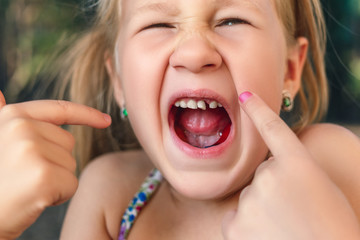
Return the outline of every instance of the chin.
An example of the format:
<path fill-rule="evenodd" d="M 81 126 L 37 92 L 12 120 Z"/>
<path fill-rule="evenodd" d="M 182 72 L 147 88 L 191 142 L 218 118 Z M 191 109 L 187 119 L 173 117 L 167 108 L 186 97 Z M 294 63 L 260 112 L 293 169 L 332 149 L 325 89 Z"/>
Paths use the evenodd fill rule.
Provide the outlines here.
<path fill-rule="evenodd" d="M 175 192 L 188 199 L 196 200 L 201 201 L 208 201 L 221 200 L 235 194 L 245 186 L 248 181 L 245 177 L 242 181 L 240 178 L 231 176 L 229 173 L 223 172 L 212 173 L 210 172 L 206 173 L 200 172 L 179 172 L 175 175 L 167 177 L 170 184 Z"/>

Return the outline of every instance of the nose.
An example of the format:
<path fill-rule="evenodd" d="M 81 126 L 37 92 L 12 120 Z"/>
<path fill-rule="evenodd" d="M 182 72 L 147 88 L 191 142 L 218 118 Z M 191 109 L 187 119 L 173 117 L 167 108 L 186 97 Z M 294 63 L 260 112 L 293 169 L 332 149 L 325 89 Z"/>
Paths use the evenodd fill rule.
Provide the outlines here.
<path fill-rule="evenodd" d="M 170 66 L 177 69 L 186 69 L 194 73 L 199 73 L 203 71 L 208 71 L 215 70 L 221 66 L 222 62 L 222 57 L 213 45 L 209 41 L 205 36 L 195 35 L 197 36 L 192 36 L 185 39 L 180 40 L 177 46 L 174 51 L 170 57 Z"/>

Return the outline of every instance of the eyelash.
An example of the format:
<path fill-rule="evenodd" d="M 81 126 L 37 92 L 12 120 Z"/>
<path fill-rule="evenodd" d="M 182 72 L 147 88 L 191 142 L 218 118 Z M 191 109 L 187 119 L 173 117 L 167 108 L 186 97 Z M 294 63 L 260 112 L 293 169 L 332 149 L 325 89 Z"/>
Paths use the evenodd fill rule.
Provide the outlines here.
<path fill-rule="evenodd" d="M 170 24 L 166 23 L 154 23 L 156 24 L 152 24 L 143 28 L 142 30 L 145 30 L 153 28 L 176 28 Z"/>
<path fill-rule="evenodd" d="M 216 26 L 216 27 L 227 26 L 231 26 L 241 24 L 251 24 L 247 21 L 239 18 L 226 18 L 228 19 L 224 19 L 219 22 Z"/>
<path fill-rule="evenodd" d="M 227 18 L 229 19 L 224 19 L 219 22 L 216 26 L 216 27 L 227 26 L 231 26 L 241 24 L 251 24 L 247 21 L 239 18 Z M 154 23 L 156 24 L 152 24 L 143 28 L 142 30 L 145 30 L 155 28 L 175 28 L 174 26 L 168 23 Z"/>

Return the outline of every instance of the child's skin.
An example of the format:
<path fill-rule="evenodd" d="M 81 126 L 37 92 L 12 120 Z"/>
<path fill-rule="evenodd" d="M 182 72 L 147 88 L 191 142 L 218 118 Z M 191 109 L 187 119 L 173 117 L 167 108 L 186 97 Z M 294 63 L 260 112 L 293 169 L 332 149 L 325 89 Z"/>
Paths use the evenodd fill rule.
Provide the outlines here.
<path fill-rule="evenodd" d="M 202 0 L 182 1 L 130 0 L 122 3 L 122 20 L 114 61 L 108 59 L 106 63 L 115 88 L 115 96 L 119 104 L 125 102 L 133 128 L 145 151 L 107 154 L 95 161 L 85 170 L 65 221 L 61 239 L 117 239 L 122 214 L 148 172 L 155 166 L 160 170 L 166 179 L 152 199 L 142 212 L 130 234 L 129 239 L 292 239 L 358 239 L 360 235 L 356 216 L 360 217 L 359 171 L 360 145 L 358 138 L 341 128 L 333 125 L 318 125 L 309 127 L 297 138 L 278 116 L 281 104 L 281 92 L 285 89 L 295 96 L 300 87 L 302 70 L 308 46 L 307 40 L 300 36 L 292 46 L 287 45 L 282 26 L 272 1 L 266 0 L 248 1 L 222 1 Z M 198 151 L 180 146 L 174 139 L 169 121 L 169 108 L 178 97 L 215 99 L 221 102 L 229 114 L 232 122 L 231 132 L 224 147 L 205 149 Z M 59 121 L 50 111 L 52 102 L 45 102 L 43 107 L 29 102 L 26 108 L 47 116 L 40 118 L 35 115 L 20 115 L 21 107 L 6 107 L 17 110 L 15 116 L 58 124 L 69 123 L 87 124 L 96 127 L 105 127 L 109 124 L 103 119 L 89 123 L 89 115 L 81 116 L 77 106 L 69 104 L 65 111 L 78 111 L 76 115 Z M 50 195 L 52 200 L 42 204 L 40 209 L 56 202 L 59 191 L 47 184 L 52 190 Z M 10 111 L 0 111 L 0 123 L 12 123 Z M 18 160 L 9 147 L 3 150 L 11 158 Z M 24 133 L 30 131 L 37 140 L 38 132 L 29 126 Z M 14 136 L 27 140 L 27 134 L 12 132 Z M 255 94 L 240 95 L 243 103 L 239 104 L 238 95 L 248 90 Z M 269 148 L 274 157 L 265 162 Z M 34 152 L 42 152 L 43 144 L 38 144 Z M 62 170 L 53 164 L 49 172 Z M 28 223 L 35 218 L 20 216 Z M 74 167 L 65 163 L 68 174 Z M 38 154 L 34 161 L 42 160 L 42 155 Z M 72 146 L 64 146 L 69 153 Z M 47 174 L 41 180 L 47 183 Z M 74 186 L 65 197 L 74 192 Z M 222 231 L 222 221 L 225 216 L 224 226 Z M 51 131 L 58 129 L 51 125 Z M 234 209 L 238 211 L 225 215 Z M 33 155 L 25 152 L 23 156 Z"/>
<path fill-rule="evenodd" d="M 297 137 L 275 113 L 265 107 L 261 99 L 252 97 L 248 99 L 241 99 L 244 103 L 242 107 L 255 124 L 272 153 L 273 157 L 262 163 L 257 169 L 252 183 L 241 192 L 237 211 L 228 214 L 223 223 L 226 239 L 285 239 L 358 239 L 360 235 L 358 222 L 353 210 L 344 196 L 315 161 L 311 153 L 312 147 L 305 146 L 312 143 L 307 140 L 301 142 Z M 316 126 L 317 131 L 331 130 L 332 134 L 340 132 L 344 129 L 337 129 L 333 126 Z M 359 140 L 354 138 L 353 145 L 348 147 L 349 152 L 352 146 L 359 148 Z M 338 134 L 348 143 L 352 143 L 346 135 Z M 358 156 L 358 151 L 348 155 L 355 160 Z M 333 151 L 332 154 L 343 155 L 340 151 Z M 356 202 L 353 206 L 358 210 L 359 206 Z M 317 135 L 307 133 L 308 137 Z M 345 193 L 353 191 L 346 188 Z M 342 170 L 347 169 L 341 166 Z M 341 205 L 341 209 L 336 207 Z M 308 220 L 308 224 L 303 223 Z M 359 180 L 354 181 L 358 184 Z M 307 131 L 316 131 L 312 129 Z"/>
<path fill-rule="evenodd" d="M 0 198 L 0 239 L 14 239 L 33 223 L 46 207 L 62 203 L 72 197 L 79 185 L 75 173 L 76 163 L 71 154 L 74 144 L 74 140 L 71 134 L 57 126 L 68 124 L 77 124 L 100 128 L 108 127 L 111 122 L 110 117 L 94 109 L 82 105 L 61 101 L 38 101 L 7 105 L 4 97 L 0 90 L 0 150 L 1 154 L 0 163 L 0 192 L 3 197 Z"/>
<path fill-rule="evenodd" d="M 213 1 L 207 0 L 179 1 L 133 0 L 123 1 L 121 22 L 114 62 L 108 61 L 107 66 L 115 88 L 115 96 L 119 104 L 125 102 L 133 128 L 146 153 L 133 153 L 129 155 L 108 155 L 93 163 L 84 173 L 80 188 L 72 202 L 64 227 L 62 238 L 117 238 L 122 214 L 146 175 L 154 165 L 162 172 L 166 179 L 150 202 L 141 213 L 130 234 L 129 239 L 222 239 L 221 222 L 226 212 L 240 205 L 239 217 L 234 220 L 241 223 L 241 239 L 256 238 L 261 234 L 279 239 L 290 239 L 296 236 L 328 237 L 347 233 L 353 236 L 358 231 L 354 214 L 340 192 L 315 162 L 319 164 L 348 198 L 356 212 L 360 210 L 356 204 L 360 199 L 358 193 L 357 162 L 360 157 L 359 140 L 343 130 L 331 125 L 320 125 L 309 128 L 301 136 L 303 143 L 310 153 L 287 132 L 277 134 L 277 123 L 267 116 L 269 109 L 278 114 L 281 106 L 281 92 L 286 88 L 294 97 L 300 86 L 302 70 L 309 42 L 300 36 L 293 45 L 287 45 L 282 26 L 272 1 L 267 0 L 249 1 Z M 177 143 L 169 118 L 169 110 L 175 101 L 185 97 L 215 99 L 220 101 L 230 115 L 232 126 L 229 138 L 223 147 L 196 150 Z M 256 119 L 270 121 L 256 126 L 237 102 L 238 95 L 244 91 L 252 91 L 268 104 L 252 105 Z M 270 134 L 264 138 L 274 152 L 275 159 L 261 165 L 261 174 L 257 174 L 242 203 L 238 196 L 242 189 L 248 184 L 259 165 L 267 157 L 268 149 L 256 127 Z M 346 229 L 339 229 L 332 226 L 343 224 L 342 220 L 348 223 Z M 324 213 L 331 222 L 317 220 Z M 229 236 L 233 237 L 238 225 L 234 224 Z M 281 223 L 290 224 L 287 232 Z M 340 211 L 332 211 L 337 206 L 342 206 Z M 249 232 L 243 236 L 245 226 Z M 274 217 L 280 223 L 274 225 Z M 252 214 L 258 208 L 260 213 Z"/>

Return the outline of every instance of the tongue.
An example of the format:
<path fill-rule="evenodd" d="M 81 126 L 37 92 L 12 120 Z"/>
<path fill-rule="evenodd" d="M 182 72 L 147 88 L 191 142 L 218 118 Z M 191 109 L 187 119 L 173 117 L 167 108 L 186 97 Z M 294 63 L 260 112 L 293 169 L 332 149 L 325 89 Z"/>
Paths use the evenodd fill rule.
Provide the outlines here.
<path fill-rule="evenodd" d="M 193 146 L 203 148 L 212 146 L 218 142 L 222 135 L 222 133 L 226 127 L 230 124 L 230 120 L 226 112 L 223 108 L 218 108 L 214 109 L 209 109 L 205 110 L 197 109 L 198 110 L 185 109 L 181 110 L 181 114 L 179 115 L 178 122 L 179 127 L 182 129 L 187 142 Z"/>
<path fill-rule="evenodd" d="M 227 114 L 220 107 L 215 109 L 210 109 L 206 110 L 196 109 L 197 110 L 186 109 L 182 110 L 182 114 L 181 114 L 179 119 L 179 123 L 183 128 L 183 129 L 195 134 L 210 135 L 216 133 L 221 127 L 225 127 L 228 121 L 228 117 L 223 115 Z M 225 120 L 226 122 L 222 121 Z"/>

